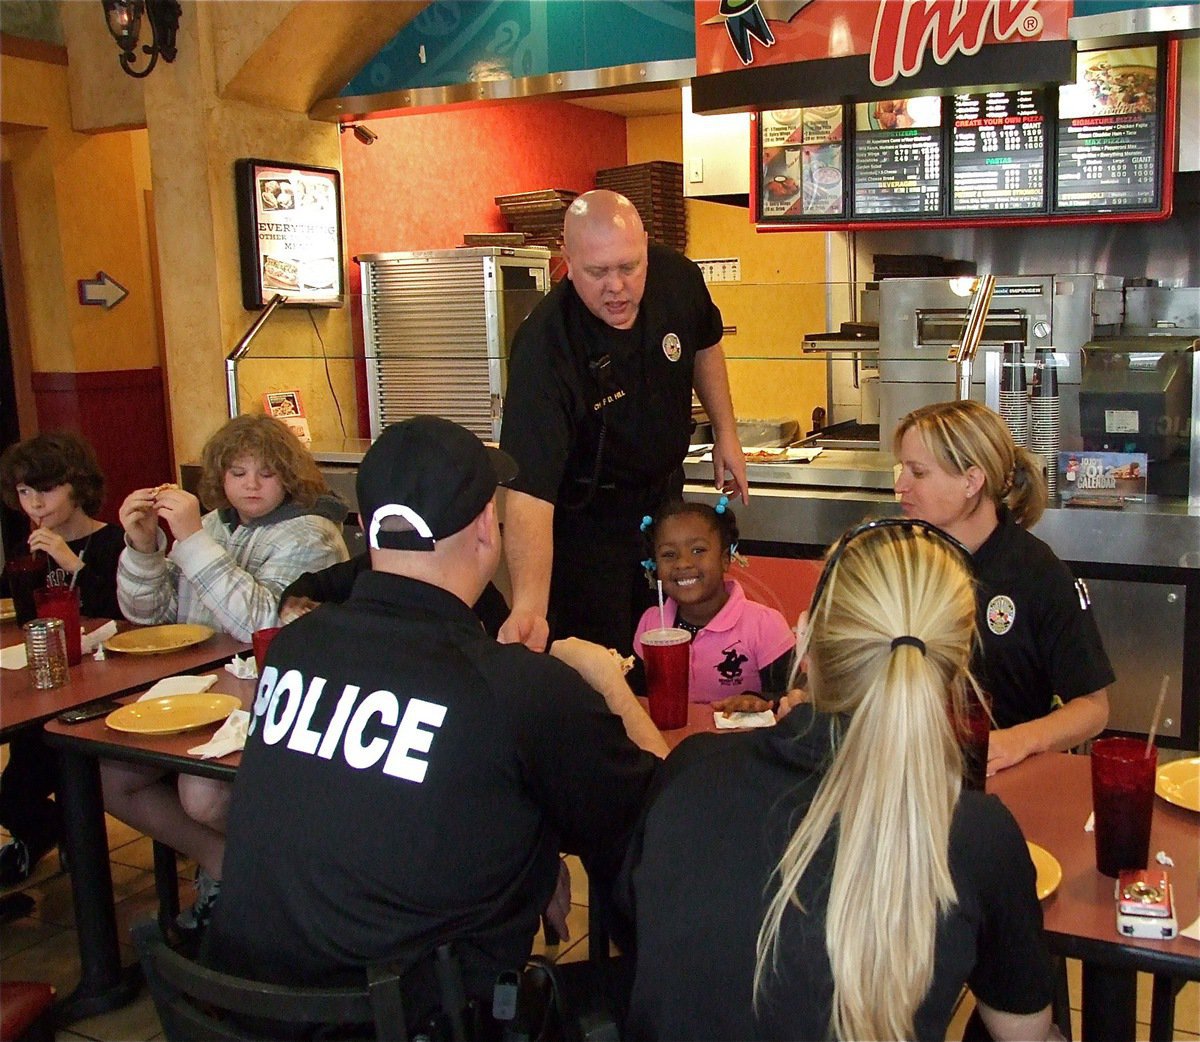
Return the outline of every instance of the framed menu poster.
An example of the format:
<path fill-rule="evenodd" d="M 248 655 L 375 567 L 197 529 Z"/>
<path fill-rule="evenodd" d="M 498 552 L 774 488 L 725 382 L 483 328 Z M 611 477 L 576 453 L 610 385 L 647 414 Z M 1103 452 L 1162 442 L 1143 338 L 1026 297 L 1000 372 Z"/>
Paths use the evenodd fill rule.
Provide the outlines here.
<path fill-rule="evenodd" d="M 760 153 L 762 161 L 761 194 L 759 205 L 759 218 L 839 216 L 844 214 L 843 172 L 844 164 L 843 137 L 843 105 L 836 104 L 763 112 L 760 119 Z"/>
<path fill-rule="evenodd" d="M 941 97 L 918 97 L 855 104 L 853 212 L 855 216 L 889 217 L 942 215 L 942 162 L 943 150 Z"/>
<path fill-rule="evenodd" d="M 1151 210 L 1158 208 L 1162 148 L 1160 63 L 1158 46 L 1151 46 L 1080 53 L 1076 82 L 1059 87 L 1058 120 L 1058 145 L 1055 208 L 1057 212 Z"/>
<path fill-rule="evenodd" d="M 240 249 L 244 308 L 257 311 L 277 294 L 283 294 L 286 304 L 339 307 L 344 303 L 344 264 L 339 171 L 333 169 L 304 166 L 270 160 L 242 159 L 235 161 Z"/>

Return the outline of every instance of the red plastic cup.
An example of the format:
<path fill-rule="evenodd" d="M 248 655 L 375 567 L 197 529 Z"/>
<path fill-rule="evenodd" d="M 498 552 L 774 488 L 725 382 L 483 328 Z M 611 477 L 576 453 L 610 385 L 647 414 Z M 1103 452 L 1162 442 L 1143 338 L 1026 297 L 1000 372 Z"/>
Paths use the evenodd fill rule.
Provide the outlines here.
<path fill-rule="evenodd" d="M 258 673 L 261 675 L 269 646 L 282 627 L 275 627 L 257 630 L 252 633 L 252 647 Z"/>
<path fill-rule="evenodd" d="M 48 572 L 48 563 L 45 553 L 39 553 L 32 555 L 21 555 L 10 558 L 5 562 L 4 572 L 14 603 L 17 624 L 21 626 L 37 617 L 37 610 L 33 597 L 34 591 L 44 587 Z"/>
<path fill-rule="evenodd" d="M 68 666 L 79 665 L 82 656 L 81 641 L 80 600 L 78 591 L 65 586 L 51 586 L 33 590 L 32 594 L 38 618 L 58 618 L 63 621 L 66 645 Z"/>
<path fill-rule="evenodd" d="M 1101 873 L 1116 878 L 1123 869 L 1143 869 L 1147 867 L 1157 764 L 1157 750 L 1151 746 L 1148 756 L 1146 741 L 1129 738 L 1107 738 L 1094 741 L 1091 753 L 1091 767 L 1097 868 Z"/>
<path fill-rule="evenodd" d="M 683 727 L 688 723 L 688 691 L 690 667 L 690 647 L 691 635 L 685 630 L 677 628 L 661 628 L 646 631 L 640 637 L 645 668 L 649 713 L 652 720 L 659 729 L 665 730 Z"/>
<path fill-rule="evenodd" d="M 963 784 L 966 789 L 984 792 L 986 785 L 987 765 L 991 724 L 986 708 L 974 694 L 968 693 L 964 714 L 958 722 L 958 736 L 963 757 Z"/>

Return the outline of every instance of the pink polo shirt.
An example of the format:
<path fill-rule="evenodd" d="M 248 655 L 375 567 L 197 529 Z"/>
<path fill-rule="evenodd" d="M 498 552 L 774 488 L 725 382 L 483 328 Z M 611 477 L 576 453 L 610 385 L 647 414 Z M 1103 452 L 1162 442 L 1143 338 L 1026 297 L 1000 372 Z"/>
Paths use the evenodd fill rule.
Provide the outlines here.
<path fill-rule="evenodd" d="M 757 691 L 760 686 L 759 672 L 795 646 L 795 635 L 782 614 L 775 609 L 747 599 L 741 585 L 735 579 L 725 579 L 725 586 L 730 598 L 718 613 L 692 640 L 689 690 L 690 701 L 704 703 L 716 701 L 748 690 Z M 634 636 L 633 648 L 642 657 L 641 633 L 660 626 L 659 609 L 653 606 L 643 614 Z M 678 608 L 677 603 L 668 598 L 665 607 L 666 625 L 674 626 Z"/>

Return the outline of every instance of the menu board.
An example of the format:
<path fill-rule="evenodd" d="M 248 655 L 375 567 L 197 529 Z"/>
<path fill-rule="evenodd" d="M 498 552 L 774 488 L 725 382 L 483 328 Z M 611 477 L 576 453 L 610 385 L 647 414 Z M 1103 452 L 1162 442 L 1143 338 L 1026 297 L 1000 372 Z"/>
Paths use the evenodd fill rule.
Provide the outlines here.
<path fill-rule="evenodd" d="M 942 209 L 941 188 L 942 151 L 941 116 L 941 99 L 935 96 L 855 104 L 855 113 L 853 209 L 856 216 L 938 215 Z"/>
<path fill-rule="evenodd" d="M 762 217 L 840 215 L 844 212 L 843 191 L 843 110 L 841 104 L 794 109 L 766 111 L 761 116 L 762 172 L 760 210 Z"/>
<path fill-rule="evenodd" d="M 954 97 L 953 146 L 950 162 L 951 210 L 956 214 L 1002 211 L 1043 211 L 1045 207 L 1045 121 L 1044 92 L 1039 89 L 959 94 Z"/>
<path fill-rule="evenodd" d="M 1079 57 L 1076 83 L 1059 87 L 1058 144 L 1055 208 L 1060 211 L 1150 209 L 1158 204 L 1160 117 L 1158 93 L 1158 48 L 1154 46 L 1082 53 Z"/>

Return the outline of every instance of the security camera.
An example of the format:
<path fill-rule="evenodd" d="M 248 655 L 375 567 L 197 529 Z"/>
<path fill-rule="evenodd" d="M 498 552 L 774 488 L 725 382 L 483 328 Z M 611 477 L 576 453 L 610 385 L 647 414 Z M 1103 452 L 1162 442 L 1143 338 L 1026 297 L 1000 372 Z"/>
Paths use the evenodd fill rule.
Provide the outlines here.
<path fill-rule="evenodd" d="M 378 138 L 378 134 L 361 124 L 356 124 L 351 128 L 356 139 L 361 143 L 368 146 L 373 144 Z"/>

